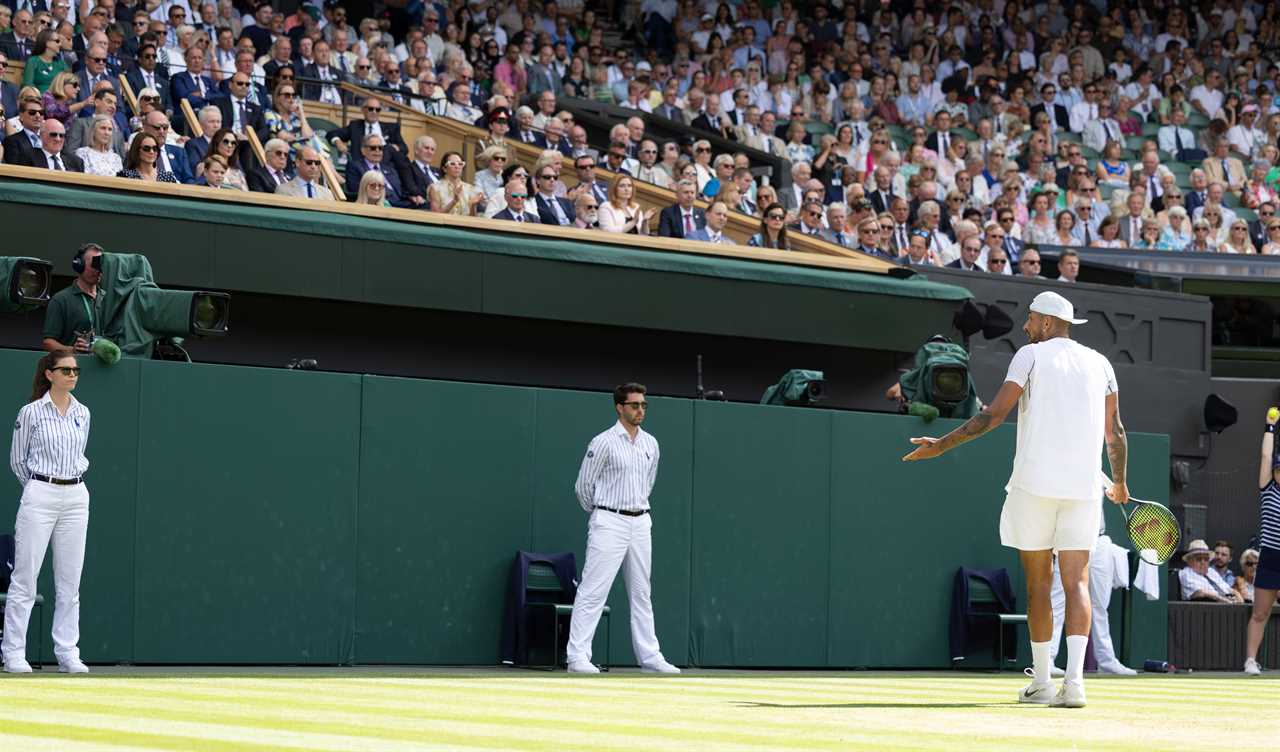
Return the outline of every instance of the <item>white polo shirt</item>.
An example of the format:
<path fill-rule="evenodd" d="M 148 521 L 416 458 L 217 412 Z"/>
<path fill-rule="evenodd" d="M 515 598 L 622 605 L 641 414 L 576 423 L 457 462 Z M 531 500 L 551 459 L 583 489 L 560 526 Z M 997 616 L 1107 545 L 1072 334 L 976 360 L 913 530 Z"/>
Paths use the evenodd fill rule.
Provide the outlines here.
<path fill-rule="evenodd" d="M 1113 367 L 1101 354 L 1068 338 L 1058 337 L 1044 342 L 1026 345 L 1016 352 L 1005 379 L 1025 389 L 1019 401 L 1016 451 L 1013 470 L 1005 490 L 1016 487 L 1036 496 L 1059 499 L 1098 500 L 1102 494 L 1101 463 L 1105 424 L 1105 397 L 1118 391 Z"/>

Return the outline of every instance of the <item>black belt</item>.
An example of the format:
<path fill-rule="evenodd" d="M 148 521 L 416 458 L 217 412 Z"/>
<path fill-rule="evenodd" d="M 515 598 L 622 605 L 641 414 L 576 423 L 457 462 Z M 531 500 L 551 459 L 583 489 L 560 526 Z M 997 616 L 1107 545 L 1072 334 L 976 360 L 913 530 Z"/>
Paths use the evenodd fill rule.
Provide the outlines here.
<path fill-rule="evenodd" d="M 593 509 L 611 512 L 625 516 L 634 517 L 642 516 L 649 513 L 650 510 L 647 509 L 631 511 L 627 510 L 614 509 L 601 506 L 595 506 Z"/>
<path fill-rule="evenodd" d="M 79 484 L 83 482 L 83 477 L 78 477 L 67 479 L 54 478 L 36 473 L 32 473 L 31 479 L 57 485 L 67 486 Z"/>

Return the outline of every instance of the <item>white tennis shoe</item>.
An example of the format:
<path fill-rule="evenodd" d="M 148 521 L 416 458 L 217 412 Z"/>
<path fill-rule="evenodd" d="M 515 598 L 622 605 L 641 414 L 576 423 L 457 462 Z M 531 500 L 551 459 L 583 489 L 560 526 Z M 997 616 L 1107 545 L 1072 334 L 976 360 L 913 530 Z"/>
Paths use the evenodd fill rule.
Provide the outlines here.
<path fill-rule="evenodd" d="M 1261 668 L 1257 661 L 1253 658 L 1247 658 L 1244 664 L 1244 674 L 1251 676 L 1259 676 L 1261 673 Z"/>
<path fill-rule="evenodd" d="M 70 674 L 85 674 L 89 673 L 89 669 L 80 659 L 70 659 L 59 663 L 58 672 Z"/>
<path fill-rule="evenodd" d="M 5 673 L 20 674 L 31 673 L 34 671 L 28 661 L 22 659 L 4 662 L 3 669 Z"/>
<path fill-rule="evenodd" d="M 1052 700 L 1055 687 L 1052 681 L 1038 682 L 1033 682 L 1019 691 L 1018 698 L 1018 702 L 1022 703 L 1043 704 L 1050 704 Z M 1025 672 L 1028 675 L 1034 676 L 1032 670 L 1028 668 Z"/>
<path fill-rule="evenodd" d="M 1056 665 L 1050 665 L 1050 674 L 1051 678 L 1063 678 L 1065 675 L 1065 670 L 1061 668 Z"/>
<path fill-rule="evenodd" d="M 588 661 L 581 660 L 568 663 L 567 669 L 569 673 L 592 674 L 597 674 L 601 673 L 599 668 Z"/>
<path fill-rule="evenodd" d="M 668 662 L 661 656 L 656 659 L 646 664 L 641 667 L 642 673 L 680 674 L 681 670 Z"/>
<path fill-rule="evenodd" d="M 1086 699 L 1083 684 L 1079 682 L 1068 681 L 1064 681 L 1059 691 L 1053 698 L 1050 707 L 1083 708 L 1086 704 Z"/>

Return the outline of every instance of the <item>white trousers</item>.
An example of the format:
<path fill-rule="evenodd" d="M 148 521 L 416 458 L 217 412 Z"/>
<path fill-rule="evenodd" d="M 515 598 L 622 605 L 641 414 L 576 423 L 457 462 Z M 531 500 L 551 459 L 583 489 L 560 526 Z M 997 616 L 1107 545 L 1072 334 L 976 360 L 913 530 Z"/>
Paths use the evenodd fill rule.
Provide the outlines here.
<path fill-rule="evenodd" d="M 650 592 L 651 554 L 651 514 L 632 517 L 608 511 L 593 510 L 589 522 L 586 558 L 572 613 L 569 639 L 566 654 L 569 662 L 590 661 L 592 652 L 592 640 L 610 590 L 620 567 L 624 569 L 625 581 L 629 597 L 631 634 L 634 654 L 642 666 L 660 657 L 660 647 L 656 636 Z"/>
<path fill-rule="evenodd" d="M 1095 658 L 1100 667 L 1119 664 L 1110 635 L 1108 610 L 1113 591 L 1113 562 L 1107 551 L 1111 539 L 1106 536 L 1100 536 L 1091 556 L 1089 566 L 1089 587 L 1091 606 L 1091 633 Z M 1053 566 L 1051 601 L 1053 621 L 1053 634 L 1050 644 L 1050 662 L 1055 662 L 1065 621 L 1065 594 L 1056 559 Z"/>
<path fill-rule="evenodd" d="M 24 490 L 15 524 L 15 561 L 5 611 L 3 640 L 0 644 L 0 653 L 7 664 L 25 658 L 28 624 L 37 589 L 37 579 L 47 550 L 52 541 L 55 594 L 52 634 L 55 655 L 60 662 L 79 659 L 79 589 L 84 558 L 89 510 L 89 493 L 84 483 L 63 486 L 30 479 Z"/>

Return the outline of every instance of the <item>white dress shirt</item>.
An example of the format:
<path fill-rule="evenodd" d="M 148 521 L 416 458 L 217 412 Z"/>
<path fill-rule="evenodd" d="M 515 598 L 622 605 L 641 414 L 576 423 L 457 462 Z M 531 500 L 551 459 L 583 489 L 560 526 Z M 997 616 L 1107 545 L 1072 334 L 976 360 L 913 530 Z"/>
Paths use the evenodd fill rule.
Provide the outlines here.
<path fill-rule="evenodd" d="M 84 454 L 90 427 L 90 410 L 71 396 L 67 414 L 62 415 L 52 401 L 50 394 L 46 393 L 43 397 L 22 407 L 18 413 L 12 440 L 10 459 L 11 470 L 24 487 L 34 473 L 60 479 L 71 479 L 83 475 L 90 465 Z"/>
<path fill-rule="evenodd" d="M 660 457 L 659 445 L 655 438 L 639 427 L 633 440 L 621 422 L 617 422 L 612 427 L 596 436 L 590 442 L 575 484 L 575 491 L 582 508 L 589 512 L 597 506 L 615 510 L 637 511 L 649 508 L 649 497 L 655 481 Z"/>

